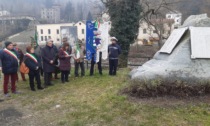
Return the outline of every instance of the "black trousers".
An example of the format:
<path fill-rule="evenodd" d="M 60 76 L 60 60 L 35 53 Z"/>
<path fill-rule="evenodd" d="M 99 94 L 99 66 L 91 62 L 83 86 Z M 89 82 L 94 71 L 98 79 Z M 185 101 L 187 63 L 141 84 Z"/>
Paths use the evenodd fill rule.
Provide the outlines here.
<path fill-rule="evenodd" d="M 44 72 L 44 76 L 45 86 L 53 84 L 51 83 L 52 73 L 50 72 Z"/>
<path fill-rule="evenodd" d="M 78 77 L 79 75 L 78 71 L 79 69 L 79 65 L 81 69 L 81 76 L 84 76 L 85 75 L 84 62 L 75 62 L 75 77 Z"/>
<path fill-rule="evenodd" d="M 68 81 L 68 78 L 70 71 L 61 71 L 61 81 L 63 82 Z"/>
<path fill-rule="evenodd" d="M 43 72 L 44 74 L 43 69 L 41 66 L 39 69 L 39 71 L 41 75 L 42 76 L 43 76 Z"/>
<path fill-rule="evenodd" d="M 100 52 L 99 55 L 99 62 L 97 63 L 99 72 L 99 74 L 102 74 L 102 64 L 101 66 L 102 60 L 102 52 Z M 90 71 L 90 75 L 93 75 L 94 71 L 94 67 L 95 63 L 94 58 L 94 54 L 91 60 L 91 66 Z"/>
<path fill-rule="evenodd" d="M 41 82 L 39 70 L 30 70 L 29 75 L 28 73 L 29 77 L 29 81 L 30 87 L 31 89 L 35 89 L 34 84 L 34 78 L 36 80 L 37 84 L 37 88 L 41 88 Z"/>
<path fill-rule="evenodd" d="M 118 59 L 109 59 L 109 75 L 116 75 L 118 63 Z"/>

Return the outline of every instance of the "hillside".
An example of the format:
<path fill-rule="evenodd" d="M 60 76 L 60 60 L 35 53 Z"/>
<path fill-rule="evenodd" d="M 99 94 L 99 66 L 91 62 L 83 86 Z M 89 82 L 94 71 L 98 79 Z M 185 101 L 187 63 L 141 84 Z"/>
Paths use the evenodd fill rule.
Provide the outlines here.
<path fill-rule="evenodd" d="M 203 13 L 207 13 L 209 17 L 210 15 L 210 0 L 180 0 L 180 2 L 178 2 L 178 3 L 174 5 L 174 8 L 179 11 L 183 14 L 183 18 L 184 20 L 190 15 L 194 15 Z"/>

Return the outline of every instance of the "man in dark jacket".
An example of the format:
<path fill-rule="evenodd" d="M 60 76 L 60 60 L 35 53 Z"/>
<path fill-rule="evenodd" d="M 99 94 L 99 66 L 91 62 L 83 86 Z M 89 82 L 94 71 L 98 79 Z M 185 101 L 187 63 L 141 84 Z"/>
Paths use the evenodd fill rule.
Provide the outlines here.
<path fill-rule="evenodd" d="M 54 79 L 60 79 L 58 78 L 59 68 L 57 67 L 58 63 L 58 52 L 59 52 L 57 47 L 55 47 L 57 46 L 53 44 L 52 46 L 55 52 L 55 57 L 54 62 L 55 68 L 54 75 Z M 52 42 L 53 42 L 53 41 L 52 40 Z"/>
<path fill-rule="evenodd" d="M 51 80 L 52 74 L 55 70 L 55 64 L 54 66 L 56 55 L 55 49 L 53 47 L 53 42 L 52 40 L 48 40 L 46 45 L 42 50 L 43 67 L 44 75 L 45 86 L 49 86 L 52 85 Z"/>
<path fill-rule="evenodd" d="M 121 53 L 121 49 L 119 45 L 117 43 L 118 39 L 117 41 L 116 37 L 112 37 L 111 39 L 112 45 L 111 43 L 108 47 L 109 61 L 109 75 L 116 75 L 117 68 L 118 64 L 118 57 Z"/>
<path fill-rule="evenodd" d="M 43 75 L 43 62 L 41 54 L 42 52 L 42 47 L 40 46 L 35 42 L 36 44 L 34 46 L 34 52 L 37 57 L 40 61 L 39 66 L 39 71 L 42 77 Z"/>
<path fill-rule="evenodd" d="M 12 42 L 7 41 L 6 40 L 5 45 L 6 48 L 0 51 L 0 55 L 1 63 L 0 63 L 2 66 L 0 66 L 1 67 L 2 67 L 2 71 L 4 75 L 4 85 L 3 83 L 4 93 L 6 97 L 7 97 L 11 96 L 8 94 L 8 89 L 9 77 L 11 77 L 11 87 L 12 93 L 17 93 L 16 90 L 16 76 L 18 68 L 18 62 L 19 64 L 18 56 L 17 52 L 13 49 L 13 45 Z"/>
<path fill-rule="evenodd" d="M 90 75 L 91 77 L 94 73 L 94 69 L 95 61 L 94 59 L 96 54 L 93 53 L 92 55 L 91 64 L 90 71 Z M 98 70 L 100 75 L 102 75 L 102 64 L 101 66 L 102 60 L 102 52 L 100 52 L 99 55 L 99 62 L 97 63 L 98 65 Z"/>

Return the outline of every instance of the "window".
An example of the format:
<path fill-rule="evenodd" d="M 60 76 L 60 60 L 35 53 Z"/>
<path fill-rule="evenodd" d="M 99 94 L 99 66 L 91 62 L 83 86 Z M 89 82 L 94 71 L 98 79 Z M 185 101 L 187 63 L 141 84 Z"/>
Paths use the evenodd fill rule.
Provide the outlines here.
<path fill-rule="evenodd" d="M 143 33 L 146 34 L 147 32 L 147 30 L 145 29 L 143 29 Z"/>
<path fill-rule="evenodd" d="M 48 30 L 48 34 L 51 34 L 51 30 L 49 28 Z"/>
<path fill-rule="evenodd" d="M 41 41 L 43 41 L 44 40 L 42 35 L 41 37 Z"/>
<path fill-rule="evenodd" d="M 60 40 L 58 37 L 57 39 L 58 43 Z"/>
<path fill-rule="evenodd" d="M 59 29 L 57 29 L 57 34 L 61 34 L 59 32 Z"/>
<path fill-rule="evenodd" d="M 157 33 L 157 30 L 153 30 L 153 33 Z"/>
<path fill-rule="evenodd" d="M 43 34 L 43 29 L 41 29 L 41 34 Z"/>
<path fill-rule="evenodd" d="M 84 29 L 82 29 L 82 34 L 84 34 Z"/>
<path fill-rule="evenodd" d="M 47 41 L 47 36 L 45 36 L 45 41 Z"/>
<path fill-rule="evenodd" d="M 51 39 L 51 36 L 48 36 L 48 39 Z"/>
<path fill-rule="evenodd" d="M 177 22 L 179 22 L 179 19 L 177 19 Z"/>

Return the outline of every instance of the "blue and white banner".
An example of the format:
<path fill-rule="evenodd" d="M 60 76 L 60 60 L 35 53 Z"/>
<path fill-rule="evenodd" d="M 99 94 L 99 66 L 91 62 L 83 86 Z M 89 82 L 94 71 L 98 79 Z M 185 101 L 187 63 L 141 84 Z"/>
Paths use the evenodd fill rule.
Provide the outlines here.
<path fill-rule="evenodd" d="M 86 58 L 87 60 L 91 60 L 92 59 L 92 55 L 95 54 L 96 54 L 96 46 L 92 45 L 94 44 L 94 33 L 93 33 L 95 28 L 94 25 L 95 24 L 90 21 L 87 21 L 86 24 Z"/>

